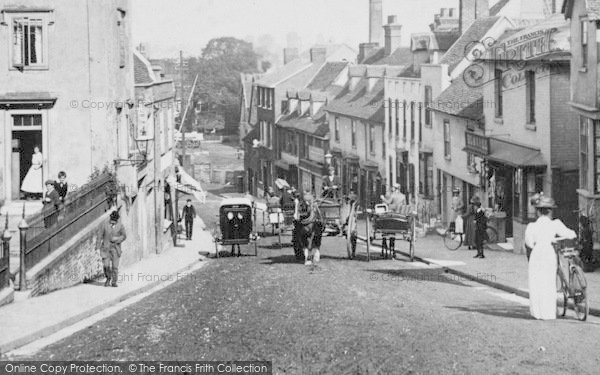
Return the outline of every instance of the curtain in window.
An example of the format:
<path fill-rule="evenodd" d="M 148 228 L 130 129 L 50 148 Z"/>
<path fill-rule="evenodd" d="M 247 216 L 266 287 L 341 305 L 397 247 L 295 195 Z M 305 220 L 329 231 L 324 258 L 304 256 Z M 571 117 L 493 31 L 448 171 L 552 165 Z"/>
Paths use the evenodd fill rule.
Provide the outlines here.
<path fill-rule="evenodd" d="M 29 64 L 38 64 L 43 62 L 42 59 L 43 54 L 42 47 L 42 25 L 41 20 L 31 20 L 29 24 L 28 33 L 29 31 Z"/>
<path fill-rule="evenodd" d="M 24 37 L 24 27 L 21 19 L 15 19 L 13 22 L 13 38 L 14 36 L 13 45 L 13 65 L 23 65 L 23 59 Z"/>

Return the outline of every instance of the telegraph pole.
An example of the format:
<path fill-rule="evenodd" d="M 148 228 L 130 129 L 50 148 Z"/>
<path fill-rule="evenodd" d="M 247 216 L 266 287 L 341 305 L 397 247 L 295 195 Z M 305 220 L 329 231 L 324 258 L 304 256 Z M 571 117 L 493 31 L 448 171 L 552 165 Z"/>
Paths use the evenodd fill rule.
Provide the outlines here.
<path fill-rule="evenodd" d="M 184 126 L 184 121 L 185 119 L 183 115 L 183 109 L 184 87 L 184 73 L 183 66 L 184 68 L 183 59 L 183 52 L 184 51 L 180 50 L 180 90 L 180 120 L 181 118 L 180 130 L 182 137 L 181 148 L 182 146 L 182 163 L 181 167 L 183 168 L 185 163 L 186 151 L 185 131 Z"/>

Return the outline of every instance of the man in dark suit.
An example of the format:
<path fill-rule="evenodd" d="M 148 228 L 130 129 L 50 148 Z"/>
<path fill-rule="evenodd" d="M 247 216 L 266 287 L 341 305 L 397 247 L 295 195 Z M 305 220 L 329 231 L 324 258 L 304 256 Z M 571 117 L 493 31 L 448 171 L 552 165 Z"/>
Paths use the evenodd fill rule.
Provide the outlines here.
<path fill-rule="evenodd" d="M 64 201 L 68 192 L 68 185 L 66 181 L 66 174 L 64 171 L 60 171 L 58 175 L 58 182 L 55 183 L 55 189 L 57 192 L 60 198 L 61 202 L 65 202 Z"/>
<path fill-rule="evenodd" d="M 119 262 L 122 254 L 121 245 L 126 239 L 126 233 L 123 224 L 118 221 L 120 217 L 118 211 L 113 211 L 110 215 L 109 222 L 104 224 L 101 231 L 99 241 L 99 247 L 106 279 L 104 286 L 112 285 L 113 287 L 117 287 Z"/>
<path fill-rule="evenodd" d="M 185 205 L 182 210 L 182 217 L 185 223 L 186 237 L 187 240 L 191 240 L 193 231 L 193 221 L 196 216 L 196 212 L 191 202 L 191 199 L 188 199 Z"/>
<path fill-rule="evenodd" d="M 473 258 L 485 258 L 483 250 L 483 243 L 485 239 L 487 227 L 487 217 L 485 211 L 481 206 L 481 203 L 478 199 L 473 201 L 473 204 L 476 210 L 475 215 L 475 246 L 477 250 L 477 255 Z"/>
<path fill-rule="evenodd" d="M 63 204 L 58 193 L 55 189 L 55 181 L 51 180 L 47 180 L 45 183 L 46 189 L 46 193 L 44 194 L 43 203 L 45 207 L 51 206 L 57 210 L 56 214 L 52 214 L 46 215 L 44 219 L 45 227 L 47 228 L 55 224 L 62 219 L 62 210 Z"/>
<path fill-rule="evenodd" d="M 335 170 L 332 166 L 328 170 L 329 174 L 323 178 L 323 190 L 322 197 L 337 198 L 338 189 L 341 185 L 339 179 L 335 175 Z"/>

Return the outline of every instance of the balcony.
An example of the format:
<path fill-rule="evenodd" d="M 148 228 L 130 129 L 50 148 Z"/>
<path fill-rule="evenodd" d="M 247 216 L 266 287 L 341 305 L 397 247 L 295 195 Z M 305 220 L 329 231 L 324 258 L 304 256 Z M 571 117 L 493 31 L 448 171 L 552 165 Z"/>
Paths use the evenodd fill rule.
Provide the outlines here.
<path fill-rule="evenodd" d="M 490 139 L 486 136 L 470 132 L 465 132 L 465 147 L 464 151 L 475 154 L 479 156 L 484 157 L 488 156 L 490 152 Z"/>

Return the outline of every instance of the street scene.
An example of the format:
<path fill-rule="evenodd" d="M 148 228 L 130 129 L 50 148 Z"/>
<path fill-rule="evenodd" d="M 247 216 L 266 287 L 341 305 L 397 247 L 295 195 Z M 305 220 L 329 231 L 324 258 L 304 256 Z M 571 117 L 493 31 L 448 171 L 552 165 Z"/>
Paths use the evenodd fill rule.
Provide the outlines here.
<path fill-rule="evenodd" d="M 197 0 L 0 0 L 0 83 L 0 309 L 0 374 L 153 374 L 596 374 L 600 365 L 595 344 L 600 332 L 600 93 L 598 75 L 600 0 L 346 0 L 316 1 L 266 0 L 262 2 Z"/>

